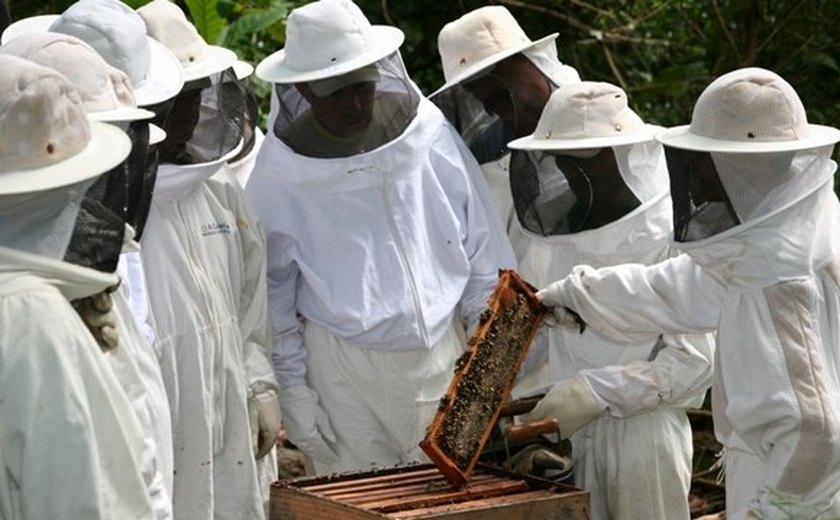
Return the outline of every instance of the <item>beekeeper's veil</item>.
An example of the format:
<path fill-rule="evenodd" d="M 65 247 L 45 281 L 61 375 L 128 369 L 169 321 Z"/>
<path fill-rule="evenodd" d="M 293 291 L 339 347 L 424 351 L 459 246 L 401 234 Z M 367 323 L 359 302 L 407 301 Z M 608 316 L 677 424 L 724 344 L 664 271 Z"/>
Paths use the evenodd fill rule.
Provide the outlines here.
<path fill-rule="evenodd" d="M 409 79 L 398 50 L 404 39 L 403 32 L 394 27 L 370 24 L 358 7 L 349 0 L 321 0 L 294 10 L 287 20 L 286 46 L 261 62 L 257 67 L 257 76 L 274 84 L 273 100 L 274 106 L 269 121 L 269 130 L 298 154 L 322 158 L 345 157 L 372 150 L 400 136 L 415 116 L 421 94 Z"/>

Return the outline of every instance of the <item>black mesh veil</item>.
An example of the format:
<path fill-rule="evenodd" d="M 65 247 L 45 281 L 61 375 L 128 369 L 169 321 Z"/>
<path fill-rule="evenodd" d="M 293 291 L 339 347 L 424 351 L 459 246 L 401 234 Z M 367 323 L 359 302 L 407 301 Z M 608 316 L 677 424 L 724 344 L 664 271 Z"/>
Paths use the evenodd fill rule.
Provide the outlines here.
<path fill-rule="evenodd" d="M 135 121 L 128 126 L 128 134 L 132 141 L 132 150 L 127 160 L 125 220 L 135 229 L 135 240 L 140 240 L 150 208 L 158 166 L 158 155 L 157 148 L 149 145 L 149 125 L 147 121 Z"/>
<path fill-rule="evenodd" d="M 496 161 L 508 153 L 507 144 L 514 137 L 513 128 L 510 124 L 506 124 L 497 114 L 487 111 L 478 99 L 459 84 L 436 95 L 432 100 L 441 110 L 463 139 L 480 164 Z M 509 103 L 514 104 L 512 96 Z"/>
<path fill-rule="evenodd" d="M 188 82 L 176 97 L 163 127 L 167 134 L 166 138 L 160 145 L 160 160 L 167 163 L 180 164 L 197 164 L 215 161 L 235 149 L 241 140 L 245 114 L 246 92 L 242 84 L 238 81 L 232 67 L 220 73 Z"/>
<path fill-rule="evenodd" d="M 688 242 L 706 238 L 738 225 L 740 221 L 732 205 L 722 184 L 711 153 L 707 152 L 681 149 L 665 146 L 665 151 L 670 180 L 674 215 L 674 240 L 680 242 Z"/>
<path fill-rule="evenodd" d="M 259 118 L 258 103 L 249 77 L 238 80 L 244 92 L 244 98 L 243 115 L 241 136 L 242 138 L 242 146 L 239 152 L 227 162 L 235 163 L 249 154 L 254 148 L 256 141 L 256 130 Z"/>
<path fill-rule="evenodd" d="M 277 84 L 274 91 L 279 105 L 274 120 L 269 123 L 272 132 L 296 153 L 310 157 L 327 158 L 347 157 L 375 149 L 399 137 L 415 117 L 420 99 L 420 93 L 408 78 L 400 54 L 396 52 L 370 66 L 376 70 L 369 73 L 364 81 L 350 83 L 326 96 L 316 96 L 307 84 Z M 329 126 L 348 130 L 342 136 Z"/>
<path fill-rule="evenodd" d="M 64 259 L 70 263 L 110 273 L 115 272 L 122 247 L 125 228 L 124 214 L 126 203 L 127 166 L 125 161 L 101 176 L 87 191 L 82 201 Z"/>

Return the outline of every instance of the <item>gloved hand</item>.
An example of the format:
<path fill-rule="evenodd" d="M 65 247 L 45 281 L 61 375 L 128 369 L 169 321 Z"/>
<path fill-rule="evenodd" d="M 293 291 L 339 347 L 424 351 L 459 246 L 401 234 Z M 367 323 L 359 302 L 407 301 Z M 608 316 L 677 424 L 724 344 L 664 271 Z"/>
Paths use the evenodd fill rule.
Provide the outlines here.
<path fill-rule="evenodd" d="M 261 459 L 270 452 L 276 443 L 281 426 L 281 416 L 279 400 L 275 391 L 271 389 L 261 392 L 252 394 L 248 400 L 248 409 L 254 455 L 257 460 Z"/>
<path fill-rule="evenodd" d="M 579 429 L 606 412 L 607 408 L 606 404 L 595 395 L 587 381 L 582 376 L 577 376 L 558 384 L 550 390 L 530 413 L 523 415 L 523 420 L 527 422 L 535 421 L 547 417 L 553 417 L 557 419 L 561 438 L 566 439 Z"/>
<path fill-rule="evenodd" d="M 319 404 L 317 396 L 313 390 L 303 384 L 282 389 L 280 395 L 280 402 L 284 424 L 288 439 L 309 456 L 318 461 L 325 464 L 331 464 L 337 461 L 338 457 L 328 443 L 336 443 L 335 435 L 331 427 L 326 413 Z"/>
<path fill-rule="evenodd" d="M 108 352 L 117 347 L 119 338 L 116 328 L 116 317 L 113 311 L 113 303 L 111 295 L 117 288 L 118 284 L 106 289 L 99 293 L 72 301 L 72 305 L 95 339 L 103 352 Z"/>
<path fill-rule="evenodd" d="M 545 322 L 552 327 L 558 325 L 582 334 L 585 330 L 586 324 L 576 312 L 567 306 L 568 299 L 565 293 L 565 279 L 554 282 L 545 288 L 538 291 L 535 295 L 544 305 L 551 308 L 553 316 Z"/>

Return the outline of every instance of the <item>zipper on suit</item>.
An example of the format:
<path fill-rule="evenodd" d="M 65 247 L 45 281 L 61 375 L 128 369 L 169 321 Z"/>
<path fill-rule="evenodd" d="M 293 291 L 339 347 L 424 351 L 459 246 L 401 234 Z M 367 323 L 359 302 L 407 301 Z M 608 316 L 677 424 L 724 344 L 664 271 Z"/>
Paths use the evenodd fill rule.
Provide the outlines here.
<path fill-rule="evenodd" d="M 429 341 L 427 329 L 422 312 L 419 295 L 411 267 L 406 257 L 404 248 L 391 208 L 390 200 L 388 195 L 386 174 L 383 170 L 380 175 L 380 185 L 384 202 L 386 217 L 392 236 L 394 239 L 400 262 L 407 276 L 414 306 L 417 321 L 421 339 L 425 347 L 429 347 Z"/>

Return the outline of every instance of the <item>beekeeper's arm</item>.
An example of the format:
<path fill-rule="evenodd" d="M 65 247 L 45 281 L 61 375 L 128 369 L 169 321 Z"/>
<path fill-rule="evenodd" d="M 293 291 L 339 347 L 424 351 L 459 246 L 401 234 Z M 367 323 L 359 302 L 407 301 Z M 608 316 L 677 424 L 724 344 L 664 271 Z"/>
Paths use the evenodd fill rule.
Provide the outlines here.
<path fill-rule="evenodd" d="M 303 338 L 303 325 L 296 314 L 296 299 L 299 271 L 297 265 L 289 256 L 290 245 L 281 237 L 268 236 L 268 281 L 269 301 L 273 322 L 272 352 L 271 359 L 276 378 L 281 387 L 280 396 L 283 423 L 289 440 L 311 457 L 326 464 L 336 461 L 338 457 L 328 443 L 334 443 L 336 439 L 326 413 L 318 402 L 318 395 L 306 384 L 306 354 Z"/>
<path fill-rule="evenodd" d="M 471 264 L 471 272 L 459 306 L 460 313 L 466 325 L 468 334 L 473 332 L 477 326 L 480 314 L 487 306 L 488 300 L 498 281 L 498 269 L 503 268 L 516 268 L 516 262 L 512 247 L 491 200 L 479 166 L 461 140 L 452 135 L 451 128 L 446 126 L 433 149 L 432 159 L 435 171 L 449 199 L 451 206 L 462 226 L 461 242 Z"/>
<path fill-rule="evenodd" d="M 557 310 L 559 321 L 575 325 L 563 311 L 568 308 L 576 312 L 588 326 L 596 332 L 619 342 L 633 342 L 654 341 L 662 334 L 690 334 L 715 332 L 718 323 L 720 304 L 724 291 L 723 286 L 707 274 L 685 254 L 651 266 L 636 264 L 626 264 L 597 269 L 587 266 L 576 266 L 567 277 L 551 284 L 537 293 L 537 297 Z"/>

